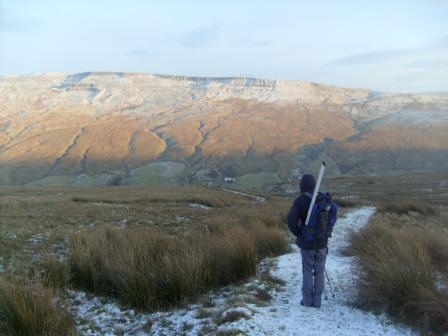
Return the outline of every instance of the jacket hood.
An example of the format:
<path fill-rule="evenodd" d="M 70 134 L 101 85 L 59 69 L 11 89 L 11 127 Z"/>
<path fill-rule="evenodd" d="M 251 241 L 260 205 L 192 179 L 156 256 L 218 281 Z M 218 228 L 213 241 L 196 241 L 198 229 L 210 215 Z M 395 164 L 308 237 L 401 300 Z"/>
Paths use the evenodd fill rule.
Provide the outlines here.
<path fill-rule="evenodd" d="M 316 182 L 314 176 L 308 174 L 303 176 L 300 182 L 300 189 L 302 193 L 308 192 L 309 193 L 313 193 L 315 188 Z"/>

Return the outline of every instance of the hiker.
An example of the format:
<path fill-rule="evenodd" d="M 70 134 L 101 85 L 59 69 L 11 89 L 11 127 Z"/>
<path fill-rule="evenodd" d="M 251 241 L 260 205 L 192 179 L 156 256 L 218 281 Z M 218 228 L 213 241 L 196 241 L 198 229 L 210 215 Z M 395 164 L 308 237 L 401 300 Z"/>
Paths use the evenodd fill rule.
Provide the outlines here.
<path fill-rule="evenodd" d="M 302 286 L 302 297 L 300 304 L 304 306 L 320 308 L 321 304 L 321 298 L 324 287 L 326 257 L 328 253 L 327 243 L 336 220 L 337 212 L 337 208 L 335 203 L 331 201 L 331 197 L 327 194 L 319 193 L 318 198 L 320 200 L 324 197 L 328 197 L 328 217 L 325 219 L 329 222 L 324 224 L 327 232 L 323 234 L 317 235 L 315 230 L 310 235 L 310 229 L 306 228 L 305 224 L 313 193 L 316 186 L 316 182 L 313 175 L 304 175 L 300 182 L 300 187 L 301 195 L 296 198 L 287 216 L 288 224 L 290 230 L 297 238 L 297 244 L 301 250 L 303 279 Z M 312 213 L 310 223 L 318 217 Z"/>

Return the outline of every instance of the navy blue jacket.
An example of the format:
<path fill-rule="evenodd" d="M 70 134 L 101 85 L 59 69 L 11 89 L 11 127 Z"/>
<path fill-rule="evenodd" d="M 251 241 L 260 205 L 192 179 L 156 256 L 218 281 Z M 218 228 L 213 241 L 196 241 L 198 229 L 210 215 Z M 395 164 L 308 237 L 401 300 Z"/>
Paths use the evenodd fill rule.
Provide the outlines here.
<path fill-rule="evenodd" d="M 310 242 L 301 233 L 301 225 L 304 225 L 310 205 L 311 199 L 303 194 L 305 193 L 313 194 L 315 186 L 315 178 L 311 175 L 304 175 L 300 182 L 300 188 L 302 195 L 296 198 L 287 216 L 288 226 L 290 230 L 297 238 L 297 244 L 301 249 L 306 250 L 320 249 L 327 247 L 328 239 L 323 239 Z M 332 225 L 336 220 L 337 211 L 336 208 L 332 212 Z"/>
<path fill-rule="evenodd" d="M 299 247 L 304 250 L 312 250 L 319 247 L 315 247 L 314 242 L 308 242 L 305 238 L 301 233 L 301 229 L 300 224 L 305 223 L 307 215 L 311 200 L 303 194 L 296 198 L 291 208 L 288 213 L 287 218 L 288 222 L 288 226 L 291 232 L 296 236 L 297 240 L 296 242 Z"/>

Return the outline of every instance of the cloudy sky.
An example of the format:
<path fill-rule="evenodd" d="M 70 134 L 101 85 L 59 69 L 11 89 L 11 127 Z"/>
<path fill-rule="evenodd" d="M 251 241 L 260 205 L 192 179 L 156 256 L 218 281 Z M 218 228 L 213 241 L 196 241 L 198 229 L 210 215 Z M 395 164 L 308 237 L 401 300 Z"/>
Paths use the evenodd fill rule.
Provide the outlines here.
<path fill-rule="evenodd" d="M 317 0 L 311 1 L 261 0 L 191 1 L 171 0 L 157 1 L 121 0 L 0 0 L 0 75 L 58 72 L 72 73 L 90 71 L 144 72 L 204 76 L 244 76 L 283 79 L 298 79 L 349 87 L 359 87 L 382 91 L 407 92 L 448 91 L 448 0 Z"/>

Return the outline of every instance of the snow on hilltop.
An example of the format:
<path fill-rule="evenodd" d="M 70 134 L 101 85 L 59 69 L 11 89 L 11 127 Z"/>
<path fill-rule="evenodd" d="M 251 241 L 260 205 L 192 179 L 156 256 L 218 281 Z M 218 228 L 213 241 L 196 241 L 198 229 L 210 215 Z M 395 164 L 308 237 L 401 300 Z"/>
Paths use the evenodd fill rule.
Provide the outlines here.
<path fill-rule="evenodd" d="M 129 185 L 154 183 L 145 172 L 158 170 L 148 164 L 160 162 L 169 166 L 171 161 L 178 165 L 178 173 L 172 177 L 177 183 L 201 180 L 210 169 L 216 172 L 213 184 L 224 179 L 227 167 L 231 167 L 237 178 L 247 174 L 258 174 L 255 179 L 248 177 L 254 187 L 263 187 L 279 181 L 286 182 L 296 177 L 296 169 L 306 170 L 323 160 L 328 161 L 331 174 L 377 174 L 382 171 L 448 170 L 448 94 L 387 94 L 358 89 L 348 89 L 308 82 L 237 77 L 222 78 L 157 75 L 141 73 L 113 73 L 87 72 L 76 74 L 51 74 L 0 77 L 0 185 L 80 185 L 80 176 L 88 176 L 82 183 L 91 185 L 118 184 Z"/>

